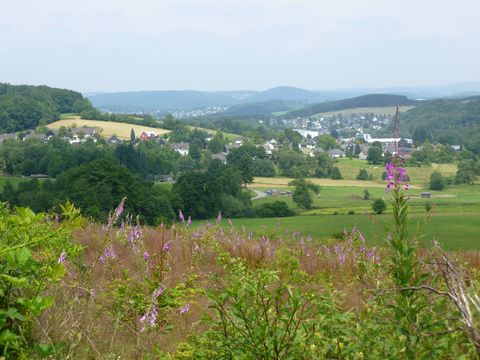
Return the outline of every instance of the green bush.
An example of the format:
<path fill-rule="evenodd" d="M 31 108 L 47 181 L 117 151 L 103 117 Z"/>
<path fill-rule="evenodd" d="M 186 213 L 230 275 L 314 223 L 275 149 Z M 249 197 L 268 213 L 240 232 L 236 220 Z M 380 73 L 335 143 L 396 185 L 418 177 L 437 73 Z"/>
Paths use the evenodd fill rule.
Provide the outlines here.
<path fill-rule="evenodd" d="M 341 179 L 343 178 L 340 171 L 338 167 L 333 167 L 330 175 L 331 179 L 335 179 L 336 180 Z"/>
<path fill-rule="evenodd" d="M 373 202 L 372 207 L 373 211 L 377 214 L 382 214 L 386 209 L 386 204 L 384 200 L 382 199 L 377 199 Z"/>
<path fill-rule="evenodd" d="M 444 189 L 446 184 L 443 176 L 440 172 L 436 171 L 435 171 L 431 174 L 430 178 L 429 187 L 431 190 L 435 190 L 440 191 Z"/>
<path fill-rule="evenodd" d="M 284 217 L 291 216 L 295 215 L 294 211 L 289 208 L 286 202 L 282 201 L 275 201 L 271 203 L 266 203 L 256 207 L 255 209 L 255 213 L 257 217 L 265 218 L 272 217 Z"/>
<path fill-rule="evenodd" d="M 358 174 L 356 178 L 358 180 L 367 180 L 369 179 L 369 175 L 367 171 L 365 169 L 361 169 Z"/>

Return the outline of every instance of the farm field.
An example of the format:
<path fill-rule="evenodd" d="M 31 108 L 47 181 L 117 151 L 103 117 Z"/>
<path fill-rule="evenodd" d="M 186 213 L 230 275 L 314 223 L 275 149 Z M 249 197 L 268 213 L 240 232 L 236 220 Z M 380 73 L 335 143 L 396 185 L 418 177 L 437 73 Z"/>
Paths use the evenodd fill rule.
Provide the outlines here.
<path fill-rule="evenodd" d="M 364 107 L 345 109 L 337 111 L 332 111 L 323 113 L 319 113 L 314 115 L 315 118 L 333 116 L 337 114 L 347 115 L 354 114 L 368 114 L 372 113 L 376 115 L 395 115 L 396 110 L 396 106 L 388 106 L 384 107 Z M 405 112 L 415 107 L 416 106 L 399 106 L 399 112 Z"/>
<path fill-rule="evenodd" d="M 192 130 L 196 129 L 207 132 L 209 134 L 215 135 L 218 131 L 216 130 L 209 129 L 200 127 L 190 126 L 188 127 Z M 226 140 L 231 141 L 241 137 L 240 135 L 231 133 L 222 132 Z"/>
<path fill-rule="evenodd" d="M 171 131 L 163 129 L 125 123 L 82 119 L 78 116 L 72 116 L 60 120 L 47 125 L 48 128 L 58 130 L 62 126 L 68 127 L 75 124 L 79 127 L 85 126 L 92 127 L 96 127 L 101 129 L 100 134 L 104 137 L 109 137 L 115 134 L 119 139 L 130 139 L 130 134 L 132 127 L 137 135 L 139 135 L 144 131 L 152 131 L 159 135 L 165 134 Z"/>
<path fill-rule="evenodd" d="M 238 229 L 245 228 L 246 232 L 251 231 L 256 234 L 263 234 L 274 237 L 279 236 L 286 238 L 293 236 L 294 232 L 299 231 L 303 237 L 311 236 L 314 241 L 329 242 L 334 241 L 335 237 L 345 229 L 350 230 L 355 224 L 364 235 L 367 242 L 370 246 L 384 246 L 386 233 L 391 221 L 391 213 L 379 215 L 318 215 L 277 218 L 241 218 L 232 220 L 234 226 Z M 409 228 L 410 234 L 415 234 L 419 225 L 419 233 L 424 235 L 419 241 L 428 242 L 435 239 L 447 250 L 480 250 L 480 212 L 455 213 L 446 212 L 444 213 L 434 213 L 429 222 L 425 223 L 426 215 L 417 213 L 410 216 L 410 224 Z M 203 222 L 197 221 L 192 226 L 197 227 Z M 225 224 L 223 229 L 228 232 L 229 226 Z"/>
<path fill-rule="evenodd" d="M 380 165 L 369 165 L 365 160 L 342 158 L 334 165 L 338 167 L 342 175 L 343 179 L 340 180 L 313 178 L 308 179 L 317 184 L 323 186 L 347 186 L 370 187 L 384 187 L 384 182 L 381 178 L 382 174 L 385 170 L 384 166 Z M 431 164 L 430 166 L 414 167 L 406 167 L 410 180 L 410 185 L 414 188 L 426 188 L 431 174 L 435 171 L 439 171 L 446 177 L 451 177 L 455 176 L 457 169 L 456 164 Z M 256 177 L 251 187 L 260 187 L 287 186 L 292 179 L 280 176 L 272 178 L 262 177 Z M 368 174 L 373 176 L 373 181 L 360 181 L 355 179 L 361 169 L 367 170 Z"/>

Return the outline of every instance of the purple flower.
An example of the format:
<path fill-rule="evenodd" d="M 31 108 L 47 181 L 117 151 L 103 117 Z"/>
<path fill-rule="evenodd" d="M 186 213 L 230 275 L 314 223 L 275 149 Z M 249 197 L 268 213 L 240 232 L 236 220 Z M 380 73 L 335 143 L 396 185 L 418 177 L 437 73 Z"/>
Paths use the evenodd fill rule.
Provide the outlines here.
<path fill-rule="evenodd" d="M 220 210 L 217 217 L 217 223 L 221 223 L 222 219 L 222 215 Z"/>
<path fill-rule="evenodd" d="M 171 246 L 171 242 L 168 242 L 164 244 L 162 249 L 164 252 L 168 252 L 170 250 Z"/>
<path fill-rule="evenodd" d="M 161 285 L 160 287 L 156 289 L 152 295 L 153 299 L 154 299 L 158 298 L 162 293 L 163 295 L 164 289 Z"/>
<path fill-rule="evenodd" d="M 60 263 L 64 264 L 67 258 L 67 255 L 65 251 L 63 250 L 58 259 L 58 263 Z"/>
<path fill-rule="evenodd" d="M 104 253 L 100 256 L 99 260 L 102 264 L 103 263 L 109 259 L 109 258 L 113 259 L 116 257 L 112 246 L 108 246 L 110 247 L 105 248 Z"/>
<path fill-rule="evenodd" d="M 116 223 L 121 215 L 124 209 L 124 203 L 126 198 L 124 197 L 119 204 L 116 209 L 113 218 L 113 223 Z"/>
<path fill-rule="evenodd" d="M 185 220 L 184 216 L 181 210 L 179 210 L 179 220 L 182 222 L 186 221 Z"/>
<path fill-rule="evenodd" d="M 183 306 L 180 310 L 180 315 L 181 315 L 189 311 L 190 309 L 190 304 L 187 304 Z"/>
<path fill-rule="evenodd" d="M 148 251 L 144 251 L 143 256 L 144 261 L 147 261 L 149 257 L 149 255 Z"/>
<path fill-rule="evenodd" d="M 386 192 L 389 192 L 392 187 L 393 187 L 395 191 L 398 191 L 403 183 L 405 184 L 404 186 L 405 190 L 409 190 L 409 184 L 407 183 L 408 177 L 406 173 L 406 169 L 402 167 L 392 163 L 386 163 L 386 182 L 387 180 Z"/>
<path fill-rule="evenodd" d="M 200 246 L 199 245 L 195 243 L 194 246 L 194 250 L 195 252 L 199 252 L 200 250 Z"/>

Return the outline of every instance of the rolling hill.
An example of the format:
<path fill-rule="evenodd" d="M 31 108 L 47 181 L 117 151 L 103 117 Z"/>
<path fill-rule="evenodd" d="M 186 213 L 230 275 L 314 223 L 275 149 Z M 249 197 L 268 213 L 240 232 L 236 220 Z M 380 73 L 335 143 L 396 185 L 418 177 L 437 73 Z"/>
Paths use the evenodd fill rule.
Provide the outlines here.
<path fill-rule="evenodd" d="M 337 111 L 354 108 L 378 107 L 395 106 L 401 106 L 416 105 L 419 101 L 412 100 L 402 95 L 378 94 L 370 94 L 352 98 L 310 105 L 300 109 L 291 111 L 284 115 L 285 118 L 302 117 L 308 117 L 316 114 Z"/>

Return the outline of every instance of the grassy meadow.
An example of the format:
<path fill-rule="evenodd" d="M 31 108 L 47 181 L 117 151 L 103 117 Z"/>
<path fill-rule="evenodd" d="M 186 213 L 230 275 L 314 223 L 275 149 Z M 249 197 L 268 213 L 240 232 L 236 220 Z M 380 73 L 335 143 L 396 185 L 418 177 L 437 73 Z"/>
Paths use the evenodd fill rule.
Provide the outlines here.
<path fill-rule="evenodd" d="M 385 192 L 385 184 L 381 177 L 384 170 L 383 166 L 370 165 L 365 161 L 354 159 L 339 159 L 337 164 L 344 178 L 340 180 L 310 178 L 312 182 L 321 186 L 320 194 L 314 197 L 313 209 L 300 212 L 300 216 L 286 218 L 254 219 L 235 219 L 234 224 L 255 232 L 264 232 L 273 234 L 299 231 L 319 241 L 329 241 L 345 228 L 351 228 L 355 223 L 366 234 L 371 244 L 380 245 L 384 244 L 386 226 L 391 220 L 390 194 Z M 407 168 L 411 185 L 408 193 L 410 197 L 411 231 L 415 230 L 418 225 L 424 223 L 427 216 L 426 207 L 428 202 L 434 210 L 429 215 L 430 220 L 419 228 L 428 240 L 436 239 L 443 243 L 447 249 L 480 249 L 480 185 L 449 186 L 441 192 L 428 190 L 429 177 L 433 171 L 440 171 L 445 177 L 453 177 L 456 172 L 456 164 L 432 164 L 431 166 L 413 167 Z M 262 191 L 270 189 L 282 189 L 295 190 L 287 184 L 293 179 L 282 177 L 269 178 L 257 177 L 249 188 Z M 281 200 L 286 202 L 290 208 L 300 211 L 290 196 L 267 196 L 254 201 L 254 206 Z M 388 205 L 384 215 L 372 215 L 372 201 L 378 198 L 384 199 Z M 374 176 L 372 181 L 358 181 L 356 177 L 360 169 L 365 169 Z M 427 191 L 431 193 L 431 199 L 421 199 L 421 193 Z M 363 199 L 365 188 L 370 194 L 370 200 Z"/>
<path fill-rule="evenodd" d="M 168 130 L 126 123 L 94 120 L 81 119 L 79 116 L 69 116 L 47 125 L 48 128 L 57 130 L 62 126 L 69 127 L 74 124 L 78 127 L 86 126 L 100 128 L 100 133 L 103 137 L 107 138 L 115 134 L 118 138 L 126 140 L 130 138 L 131 129 L 133 128 L 138 137 L 143 131 L 150 131 L 154 132 L 158 135 L 162 135 L 171 132 Z"/>
<path fill-rule="evenodd" d="M 339 114 L 343 115 L 362 114 L 368 114 L 372 113 L 373 114 L 382 116 L 389 115 L 395 115 L 396 110 L 396 106 L 388 106 L 384 107 L 362 107 L 346 109 L 316 114 L 313 116 L 318 118 L 322 117 L 326 117 L 333 116 Z M 415 107 L 416 106 L 399 106 L 399 112 L 405 112 Z"/>

